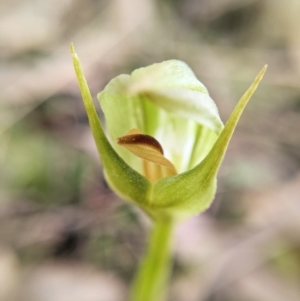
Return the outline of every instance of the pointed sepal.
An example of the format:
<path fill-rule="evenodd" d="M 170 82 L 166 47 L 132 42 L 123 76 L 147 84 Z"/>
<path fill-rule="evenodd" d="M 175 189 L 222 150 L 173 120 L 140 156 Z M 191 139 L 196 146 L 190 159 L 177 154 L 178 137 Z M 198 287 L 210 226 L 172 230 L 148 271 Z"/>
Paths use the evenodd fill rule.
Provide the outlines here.
<path fill-rule="evenodd" d="M 123 159 L 119 156 L 109 142 L 105 135 L 93 102 L 81 65 L 73 45 L 71 45 L 71 51 L 74 68 L 78 82 L 91 129 L 103 165 L 106 178 L 109 184 L 114 190 L 118 194 L 125 199 L 133 201 L 142 207 L 149 202 L 148 197 L 149 192 L 152 188 L 152 184 L 144 177 L 125 163 Z"/>
<path fill-rule="evenodd" d="M 266 70 L 266 65 L 260 72 L 250 87 L 242 97 L 236 106 L 219 137 L 207 156 L 202 162 L 192 169 L 176 176 L 163 179 L 156 183 L 152 195 L 156 210 L 160 210 L 163 212 L 167 212 L 179 218 L 200 213 L 207 209 L 210 205 L 214 197 L 216 190 L 216 180 L 217 174 L 231 138 L 242 113 L 251 97 L 255 91 Z"/>

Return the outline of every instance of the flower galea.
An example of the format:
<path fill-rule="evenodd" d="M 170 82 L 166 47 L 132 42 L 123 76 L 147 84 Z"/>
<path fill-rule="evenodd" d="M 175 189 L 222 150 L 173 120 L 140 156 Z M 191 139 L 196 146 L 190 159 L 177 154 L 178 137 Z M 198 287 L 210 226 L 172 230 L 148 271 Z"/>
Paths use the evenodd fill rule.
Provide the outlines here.
<path fill-rule="evenodd" d="M 250 87 L 242 97 L 234 109 L 225 126 L 221 120 L 216 106 L 205 87 L 186 64 L 177 60 L 171 60 L 135 70 L 129 75 L 121 75 L 111 80 L 102 92 L 98 94 L 98 99 L 105 116 L 107 134 L 105 134 L 98 117 L 77 56 L 72 47 L 73 62 L 91 127 L 104 169 L 105 176 L 111 188 L 121 197 L 137 204 L 150 216 L 155 220 L 161 216 L 169 216 L 173 219 L 178 219 L 197 214 L 208 208 L 214 197 L 216 189 L 216 179 L 219 168 L 236 125 L 248 101 L 256 89 L 264 74 L 266 65 L 260 72 Z"/>

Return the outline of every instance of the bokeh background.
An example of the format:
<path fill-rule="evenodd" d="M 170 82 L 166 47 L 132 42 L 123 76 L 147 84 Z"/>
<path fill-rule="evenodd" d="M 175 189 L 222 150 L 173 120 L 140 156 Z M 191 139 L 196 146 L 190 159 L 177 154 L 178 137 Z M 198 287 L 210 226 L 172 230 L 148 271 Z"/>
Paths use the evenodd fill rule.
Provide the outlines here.
<path fill-rule="evenodd" d="M 135 68 L 172 58 L 186 61 L 205 85 L 218 106 L 222 120 L 226 121 L 236 103 L 264 64 L 269 65 L 266 76 L 245 111 L 234 135 L 219 175 L 218 191 L 214 203 L 208 211 L 181 224 L 177 229 L 174 246 L 174 265 L 169 301 L 300 301 L 300 37 L 300 0 L 95 0 L 0 0 L 0 260 L 0 301 L 126 301 L 130 282 L 144 248 L 148 225 L 140 212 L 114 195 L 104 180 L 101 166 L 89 128 L 72 67 L 69 49 L 70 42 L 74 42 L 94 97 L 114 77 L 122 73 L 129 73 Z"/>

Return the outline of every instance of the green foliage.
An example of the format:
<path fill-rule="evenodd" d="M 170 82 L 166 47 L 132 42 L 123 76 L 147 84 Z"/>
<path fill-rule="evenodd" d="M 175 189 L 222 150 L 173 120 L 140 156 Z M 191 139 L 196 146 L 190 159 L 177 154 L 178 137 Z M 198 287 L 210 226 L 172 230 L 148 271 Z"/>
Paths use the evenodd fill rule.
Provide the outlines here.
<path fill-rule="evenodd" d="M 14 199 L 26 199 L 44 204 L 69 204 L 78 202 L 82 192 L 80 183 L 84 182 L 84 176 L 88 170 L 93 168 L 91 160 L 84 154 L 68 148 L 60 146 L 58 142 L 50 136 L 38 130 L 34 130 L 30 127 L 26 126 L 26 122 L 22 122 L 2 135 L 2 143 L 6 146 L 0 149 L 1 166 L 0 175 L 0 187 L 6 187 Z M 1 201 L 5 202 L 5 197 Z"/>

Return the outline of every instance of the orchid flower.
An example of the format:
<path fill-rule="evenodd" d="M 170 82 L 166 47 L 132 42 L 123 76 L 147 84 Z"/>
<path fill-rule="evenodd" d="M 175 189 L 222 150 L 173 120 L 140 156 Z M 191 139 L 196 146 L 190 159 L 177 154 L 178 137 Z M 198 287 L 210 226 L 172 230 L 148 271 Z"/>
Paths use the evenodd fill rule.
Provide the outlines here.
<path fill-rule="evenodd" d="M 158 300 L 160 282 L 168 276 L 166 272 L 153 272 L 153 264 L 157 264 L 157 249 L 156 244 L 160 246 L 161 267 L 166 266 L 167 257 L 168 239 L 172 223 L 183 218 L 203 212 L 209 207 L 215 195 L 217 174 L 234 130 L 243 111 L 266 71 L 266 65 L 260 72 L 234 109 L 225 126 L 221 120 L 216 106 L 205 87 L 196 77 L 192 70 L 183 61 L 171 60 L 135 70 L 129 75 L 121 75 L 111 80 L 102 92 L 98 94 L 98 99 L 105 116 L 107 133 L 106 135 L 97 115 L 80 63 L 72 45 L 71 48 L 74 66 L 89 121 L 102 162 L 105 175 L 110 186 L 119 196 L 136 204 L 146 212 L 158 226 L 153 231 L 148 257 L 144 261 L 136 283 L 132 300 L 139 301 Z M 157 274 L 162 277 L 157 280 Z M 148 289 L 152 284 L 153 289 Z"/>
<path fill-rule="evenodd" d="M 97 95 L 106 119 L 107 137 L 104 132 L 97 115 L 79 64 L 75 52 L 73 52 L 75 67 L 90 122 L 101 159 L 107 181 L 114 191 L 123 198 L 133 202 L 138 205 L 154 218 L 162 214 L 169 215 L 179 218 L 197 214 L 208 208 L 212 201 L 216 190 L 216 176 L 234 130 L 242 112 L 265 72 L 266 66 L 258 75 L 254 82 L 241 99 L 232 113 L 225 127 L 223 125 L 214 102 L 210 97 L 206 88 L 196 77 L 192 71 L 185 63 L 175 60 L 171 60 L 135 70 L 131 75 L 121 75 L 110 81 L 103 91 Z"/>

